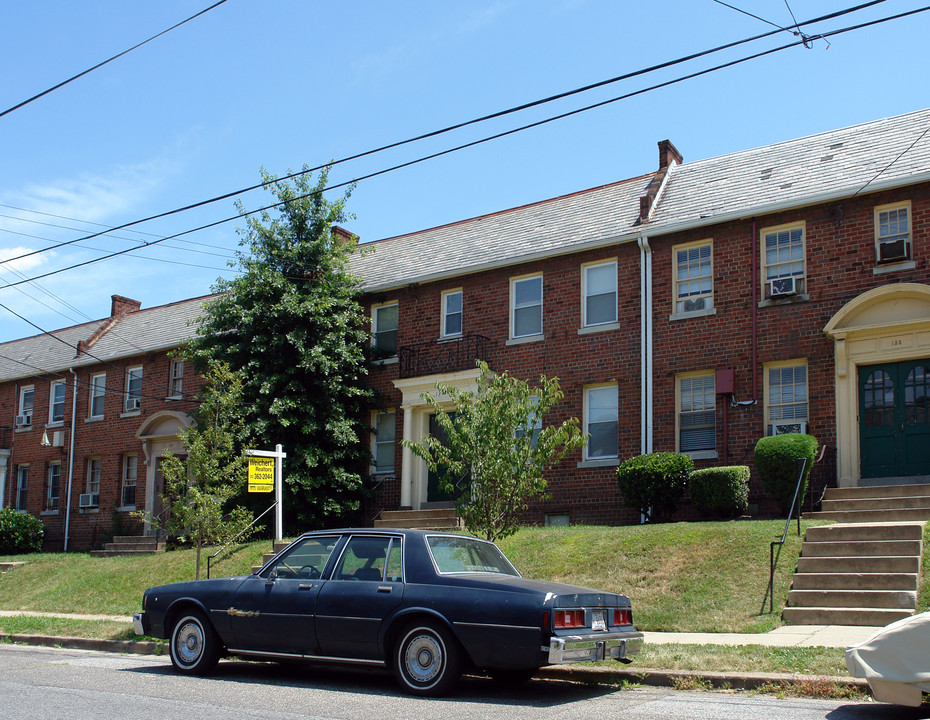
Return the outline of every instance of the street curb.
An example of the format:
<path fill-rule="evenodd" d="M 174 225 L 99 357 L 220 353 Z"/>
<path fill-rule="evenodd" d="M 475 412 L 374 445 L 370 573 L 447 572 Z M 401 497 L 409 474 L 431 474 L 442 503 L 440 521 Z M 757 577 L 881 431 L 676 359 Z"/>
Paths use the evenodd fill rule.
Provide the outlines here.
<path fill-rule="evenodd" d="M 838 676 L 821 676 L 779 673 L 726 673 L 679 670 L 661 670 L 645 668 L 635 670 L 597 666 L 588 667 L 568 665 L 541 668 L 535 678 L 561 680 L 581 683 L 619 685 L 626 683 L 662 687 L 674 687 L 684 680 L 718 689 L 751 690 L 770 685 L 795 685 L 803 683 L 827 681 L 856 688 L 867 694 L 868 684 L 867 680 Z M 125 654 L 155 655 L 166 656 L 166 643 L 157 641 L 128 641 L 34 635 L 10 634 L 0 634 L 0 641 L 33 645 L 73 649 L 92 650 Z"/>

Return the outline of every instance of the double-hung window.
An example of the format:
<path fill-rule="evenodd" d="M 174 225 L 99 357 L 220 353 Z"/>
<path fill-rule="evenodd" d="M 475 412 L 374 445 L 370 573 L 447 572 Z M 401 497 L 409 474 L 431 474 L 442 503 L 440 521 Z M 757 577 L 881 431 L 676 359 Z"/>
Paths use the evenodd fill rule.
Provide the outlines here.
<path fill-rule="evenodd" d="M 66 384 L 64 380 L 55 380 L 50 385 L 50 396 L 49 423 L 60 423 L 64 421 Z"/>
<path fill-rule="evenodd" d="M 374 473 L 393 473 L 395 468 L 394 460 L 395 450 L 396 416 L 394 412 L 382 412 L 374 414 L 374 432 L 372 453 L 374 460 Z"/>
<path fill-rule="evenodd" d="M 170 363 L 170 370 L 168 394 L 170 398 L 181 398 L 183 394 L 184 359 L 173 359 Z"/>
<path fill-rule="evenodd" d="M 674 314 L 703 311 L 713 309 L 713 283 L 712 242 L 707 240 L 678 246 L 672 248 L 674 267 Z"/>
<path fill-rule="evenodd" d="M 27 509 L 27 499 L 29 479 L 29 465 L 19 465 L 17 468 L 17 484 L 15 506 L 16 510 L 25 512 Z"/>
<path fill-rule="evenodd" d="M 808 389 L 807 366 L 805 362 L 796 360 L 785 363 L 774 364 L 765 366 L 765 388 L 767 423 L 767 434 L 778 434 L 790 432 L 806 432 L 808 417 Z"/>
<path fill-rule="evenodd" d="M 712 453 L 716 452 L 715 395 L 715 375 L 713 371 L 708 373 L 688 374 L 677 378 L 678 390 L 678 452 L 691 454 L 698 453 Z"/>
<path fill-rule="evenodd" d="M 89 417 L 96 418 L 102 418 L 104 415 L 104 404 L 106 392 L 106 373 L 93 374 L 90 383 L 89 412 Z"/>
<path fill-rule="evenodd" d="M 34 386 L 31 385 L 20 388 L 19 401 L 19 409 L 15 423 L 17 428 L 26 428 L 31 427 L 34 405 Z"/>
<path fill-rule="evenodd" d="M 121 498 L 121 506 L 125 508 L 135 507 L 136 503 L 136 492 L 138 469 L 138 455 L 134 454 L 128 454 L 123 457 L 122 485 Z"/>
<path fill-rule="evenodd" d="M 907 261 L 911 259 L 910 214 L 910 201 L 891 205 L 877 206 L 874 211 L 875 238 L 877 263 L 890 263 Z"/>
<path fill-rule="evenodd" d="M 511 339 L 527 338 L 542 335 L 543 328 L 542 305 L 543 292 L 542 275 L 511 279 L 510 299 L 511 309 Z"/>
<path fill-rule="evenodd" d="M 583 266 L 583 326 L 588 327 L 616 323 L 618 302 L 617 293 L 617 261 L 587 265 Z"/>
<path fill-rule="evenodd" d="M 92 499 L 90 504 L 95 506 L 99 503 L 99 498 L 101 475 L 101 462 L 100 458 L 89 458 L 87 464 L 86 493 L 90 495 Z"/>
<path fill-rule="evenodd" d="M 805 246 L 805 223 L 794 224 L 762 229 L 761 234 L 762 242 L 763 278 L 764 282 L 763 299 L 776 299 L 806 293 Z"/>
<path fill-rule="evenodd" d="M 45 511 L 56 511 L 59 506 L 60 485 L 61 475 L 61 462 L 53 462 L 48 465 L 47 476 L 46 505 Z"/>
<path fill-rule="evenodd" d="M 126 381 L 125 404 L 125 412 L 132 412 L 139 411 L 141 407 L 142 391 L 142 383 L 143 369 L 141 366 L 127 369 Z"/>
<path fill-rule="evenodd" d="M 585 455 L 586 460 L 610 459 L 618 457 L 618 385 L 613 384 L 586 388 L 584 398 L 584 410 L 585 430 L 588 440 Z"/>
<path fill-rule="evenodd" d="M 462 290 L 454 290 L 452 291 L 444 292 L 441 297 L 442 311 L 442 318 L 441 337 L 445 338 L 450 337 L 457 337 L 461 335 L 463 331 L 463 301 Z"/>
<path fill-rule="evenodd" d="M 376 358 L 381 359 L 396 357 L 398 350 L 398 303 L 395 302 L 374 306 L 372 310 L 372 326 L 373 346 Z"/>

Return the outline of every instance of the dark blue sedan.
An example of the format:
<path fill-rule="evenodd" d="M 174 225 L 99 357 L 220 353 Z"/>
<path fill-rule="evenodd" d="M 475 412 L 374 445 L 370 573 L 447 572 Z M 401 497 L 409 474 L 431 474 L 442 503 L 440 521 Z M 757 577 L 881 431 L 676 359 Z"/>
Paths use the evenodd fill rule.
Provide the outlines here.
<path fill-rule="evenodd" d="M 292 659 L 354 663 L 391 668 L 406 692 L 431 696 L 445 694 L 464 670 L 481 670 L 500 680 L 524 681 L 545 665 L 612 658 L 626 663 L 640 650 L 643 635 L 632 626 L 631 604 L 625 595 L 523 578 L 493 543 L 462 535 L 416 530 L 349 529 L 306 533 L 251 575 L 172 584 L 149 588 L 143 595 L 143 612 L 133 616 L 136 633 L 168 639 L 172 664 L 180 672 L 199 675 L 210 673 L 224 654 L 253 659 Z"/>

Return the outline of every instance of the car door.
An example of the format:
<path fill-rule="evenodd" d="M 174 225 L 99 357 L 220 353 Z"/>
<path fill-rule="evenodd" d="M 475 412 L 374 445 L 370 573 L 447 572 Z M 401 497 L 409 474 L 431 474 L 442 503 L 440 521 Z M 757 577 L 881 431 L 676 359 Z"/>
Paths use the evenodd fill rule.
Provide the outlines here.
<path fill-rule="evenodd" d="M 326 656 L 362 659 L 382 659 L 378 644 L 378 638 L 384 619 L 402 602 L 404 590 L 402 537 L 398 536 L 353 535 L 346 543 L 330 577 L 323 585 L 317 597 L 317 637 L 321 653 Z"/>
<path fill-rule="evenodd" d="M 238 650 L 301 655 L 317 655 L 316 616 L 318 594 L 323 583 L 322 578 L 330 558 L 340 539 L 340 534 L 308 537 L 280 556 L 260 574 L 247 578 L 239 588 L 228 611 Z"/>

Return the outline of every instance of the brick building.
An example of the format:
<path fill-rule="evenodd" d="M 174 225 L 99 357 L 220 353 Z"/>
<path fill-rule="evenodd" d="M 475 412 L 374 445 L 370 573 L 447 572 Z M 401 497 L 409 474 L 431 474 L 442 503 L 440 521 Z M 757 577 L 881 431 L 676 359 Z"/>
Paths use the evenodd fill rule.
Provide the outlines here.
<path fill-rule="evenodd" d="M 422 461 L 400 447 L 399 438 L 418 438 L 430 430 L 430 410 L 420 397 L 440 383 L 474 387 L 476 357 L 486 360 L 492 368 L 531 380 L 542 373 L 559 377 L 566 396 L 553 419 L 576 416 L 592 439 L 587 448 L 549 472 L 552 499 L 538 505 L 529 521 L 603 523 L 637 522 L 638 512 L 623 506 L 614 478 L 618 462 L 639 453 L 666 450 L 690 453 L 698 465 L 750 464 L 756 439 L 775 432 L 808 431 L 828 448 L 819 479 L 839 486 L 916 481 L 930 477 L 930 268 L 930 109 L 689 164 L 668 141 L 659 143 L 659 170 L 637 178 L 376 243 L 354 265 L 363 279 L 378 359 L 371 375 L 387 406 L 373 415 L 373 451 L 384 507 L 420 508 L 447 503 Z M 766 503 L 757 479 L 752 480 L 751 503 Z"/>
<path fill-rule="evenodd" d="M 157 462 L 167 451 L 183 452 L 176 435 L 179 428 L 192 422 L 189 413 L 201 381 L 170 355 L 192 332 L 187 322 L 200 314 L 203 298 L 142 310 L 138 301 L 113 295 L 110 317 L 0 345 L 0 415 L 13 423 L 0 430 L 0 504 L 41 517 L 46 529 L 45 546 L 48 550 L 95 548 L 113 535 L 143 533 L 142 524 L 130 514 L 142 509 L 156 516 L 160 511 L 161 476 Z"/>

